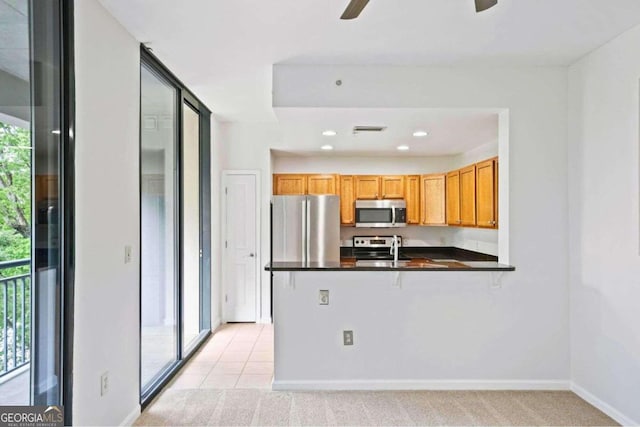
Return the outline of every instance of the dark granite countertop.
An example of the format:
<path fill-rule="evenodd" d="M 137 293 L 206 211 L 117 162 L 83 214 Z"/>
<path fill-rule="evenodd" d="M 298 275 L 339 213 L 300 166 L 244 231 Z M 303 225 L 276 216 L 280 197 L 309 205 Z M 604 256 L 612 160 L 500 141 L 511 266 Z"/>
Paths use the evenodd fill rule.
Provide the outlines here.
<path fill-rule="evenodd" d="M 265 270 L 270 271 L 514 271 L 516 267 L 498 263 L 497 257 L 453 247 L 406 247 L 401 251 L 401 255 L 411 260 L 401 261 L 396 264 L 391 261 L 382 262 L 366 261 L 357 261 L 352 255 L 351 248 L 341 248 L 341 261 L 330 263 L 277 262 L 265 265 Z"/>

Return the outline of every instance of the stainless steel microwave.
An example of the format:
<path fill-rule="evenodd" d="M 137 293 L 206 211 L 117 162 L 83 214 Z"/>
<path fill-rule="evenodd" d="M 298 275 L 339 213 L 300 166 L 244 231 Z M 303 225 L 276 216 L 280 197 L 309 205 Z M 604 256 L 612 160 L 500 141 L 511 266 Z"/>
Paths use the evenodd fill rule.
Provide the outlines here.
<path fill-rule="evenodd" d="M 403 200 L 357 200 L 355 203 L 355 217 L 356 227 L 389 228 L 402 227 L 406 227 L 406 202 Z"/>

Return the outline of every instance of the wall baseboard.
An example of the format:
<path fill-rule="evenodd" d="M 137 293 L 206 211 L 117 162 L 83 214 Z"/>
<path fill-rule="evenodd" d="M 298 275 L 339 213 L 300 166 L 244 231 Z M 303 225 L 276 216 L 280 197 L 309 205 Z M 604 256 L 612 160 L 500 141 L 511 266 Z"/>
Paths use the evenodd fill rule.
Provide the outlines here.
<path fill-rule="evenodd" d="M 355 380 L 311 381 L 273 381 L 272 390 L 570 390 L 570 382 L 566 380 L 439 380 Z"/>
<path fill-rule="evenodd" d="M 571 382 L 571 390 L 581 398 L 601 411 L 619 423 L 624 426 L 638 426 L 640 423 L 633 420 L 612 406 L 608 404 L 574 382 Z"/>
<path fill-rule="evenodd" d="M 136 405 L 136 406 L 127 416 L 120 424 L 120 426 L 132 426 L 133 424 L 141 414 L 141 409 L 140 405 Z"/>
<path fill-rule="evenodd" d="M 257 323 L 264 324 L 270 324 L 272 323 L 272 319 L 269 317 L 265 317 L 267 318 L 260 318 Z"/>

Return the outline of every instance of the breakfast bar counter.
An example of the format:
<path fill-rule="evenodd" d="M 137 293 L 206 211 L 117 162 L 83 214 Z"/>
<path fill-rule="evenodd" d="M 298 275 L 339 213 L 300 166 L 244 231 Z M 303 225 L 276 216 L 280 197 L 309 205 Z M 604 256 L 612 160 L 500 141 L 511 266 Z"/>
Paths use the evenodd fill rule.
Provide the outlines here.
<path fill-rule="evenodd" d="M 277 262 L 265 265 L 265 270 L 274 272 L 278 271 L 282 272 L 291 271 L 408 271 L 508 271 L 514 271 L 516 267 L 509 265 L 501 264 L 496 261 L 472 261 L 444 260 L 414 259 L 406 261 L 399 261 L 396 263 L 392 261 L 369 261 L 371 260 L 358 261 L 352 258 L 342 258 L 340 262 L 315 263 L 293 262 Z"/>

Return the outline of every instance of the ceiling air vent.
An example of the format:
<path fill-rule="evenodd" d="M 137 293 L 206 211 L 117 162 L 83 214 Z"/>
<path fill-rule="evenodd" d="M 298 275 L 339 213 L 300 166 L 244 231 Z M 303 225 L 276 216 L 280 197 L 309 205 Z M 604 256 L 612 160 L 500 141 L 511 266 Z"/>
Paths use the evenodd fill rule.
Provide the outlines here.
<path fill-rule="evenodd" d="M 381 132 L 385 130 L 387 126 L 356 126 L 352 129 L 354 134 L 368 132 L 368 133 L 373 132 Z"/>

